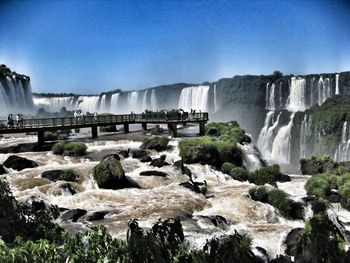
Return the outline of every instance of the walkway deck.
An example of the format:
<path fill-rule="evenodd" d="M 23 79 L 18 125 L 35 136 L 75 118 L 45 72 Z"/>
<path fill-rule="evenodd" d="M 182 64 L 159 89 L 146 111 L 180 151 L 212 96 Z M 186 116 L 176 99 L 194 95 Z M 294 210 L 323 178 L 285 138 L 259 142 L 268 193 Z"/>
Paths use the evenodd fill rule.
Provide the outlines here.
<path fill-rule="evenodd" d="M 176 112 L 170 112 L 166 114 L 163 112 L 153 112 L 155 113 L 139 114 L 113 115 L 86 116 L 82 117 L 45 118 L 35 119 L 23 119 L 23 126 L 14 121 L 14 127 L 7 127 L 7 120 L 0 120 L 0 134 L 29 133 L 38 132 L 38 143 L 40 144 L 44 143 L 44 131 L 52 131 L 68 129 L 74 129 L 92 127 L 92 136 L 96 138 L 98 134 L 97 129 L 100 126 L 123 125 L 125 133 L 129 132 L 129 124 L 142 124 L 143 129 L 147 130 L 147 124 L 167 124 L 170 136 L 177 137 L 177 124 L 194 123 L 198 123 L 200 128 L 200 134 L 204 135 L 204 125 L 209 120 L 207 112 L 191 114 L 185 113 L 182 117 Z"/>

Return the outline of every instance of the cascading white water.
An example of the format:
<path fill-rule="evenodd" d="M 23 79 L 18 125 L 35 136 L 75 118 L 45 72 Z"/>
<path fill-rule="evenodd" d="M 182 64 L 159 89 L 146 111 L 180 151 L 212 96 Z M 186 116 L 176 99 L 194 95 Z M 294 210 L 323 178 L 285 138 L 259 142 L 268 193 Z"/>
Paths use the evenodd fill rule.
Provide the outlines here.
<path fill-rule="evenodd" d="M 267 83 L 266 88 L 266 109 L 270 110 L 274 110 L 276 109 L 275 98 L 275 84 L 270 85 L 270 83 Z"/>
<path fill-rule="evenodd" d="M 144 94 L 143 94 L 142 109 L 148 109 L 149 107 L 148 108 L 147 98 L 148 90 L 145 90 Z"/>
<path fill-rule="evenodd" d="M 132 111 L 136 113 L 140 111 L 140 107 L 138 103 L 139 96 L 139 92 L 137 91 L 132 91 L 132 92 L 128 94 L 128 108 L 130 113 Z"/>
<path fill-rule="evenodd" d="M 287 107 L 288 110 L 292 112 L 303 111 L 306 109 L 305 97 L 306 81 L 304 78 L 300 78 L 292 77 L 291 80 L 290 93 L 288 102 Z"/>
<path fill-rule="evenodd" d="M 336 84 L 335 93 L 336 95 L 339 94 L 339 74 L 337 74 L 335 75 L 336 79 Z"/>
<path fill-rule="evenodd" d="M 343 124 L 342 130 L 342 134 L 341 141 L 338 146 L 334 155 L 334 160 L 341 162 L 350 160 L 350 130 L 348 126 L 348 122 L 346 120 Z"/>
<path fill-rule="evenodd" d="M 115 113 L 114 114 L 118 113 L 119 101 L 120 93 L 114 93 L 116 94 L 112 94 L 111 99 L 111 113 Z"/>
<path fill-rule="evenodd" d="M 186 111 L 190 111 L 190 109 L 193 109 L 197 111 L 201 110 L 202 111 L 207 111 L 208 109 L 208 104 L 209 86 L 197 86 L 195 87 L 191 87 L 183 88 L 180 95 L 179 101 L 179 105 L 178 107 L 183 109 Z"/>
<path fill-rule="evenodd" d="M 106 98 L 106 94 L 102 95 L 100 102 L 100 106 L 99 111 L 100 113 L 104 113 L 109 112 L 108 107 L 107 109 Z"/>
<path fill-rule="evenodd" d="M 216 112 L 218 110 L 217 105 L 217 94 L 216 91 L 217 93 L 216 88 L 216 84 L 214 84 L 214 112 Z"/>
<path fill-rule="evenodd" d="M 89 112 L 91 113 L 96 112 L 100 112 L 98 108 L 97 107 L 100 96 L 79 96 L 76 105 L 76 109 L 80 109 L 84 112 Z"/>
<path fill-rule="evenodd" d="M 282 87 L 283 83 L 281 82 L 280 81 L 279 88 L 279 108 L 283 109 L 281 108 L 283 108 L 283 104 L 282 91 Z"/>
<path fill-rule="evenodd" d="M 270 159 L 271 155 L 272 145 L 275 132 L 275 130 L 278 126 L 281 113 L 279 113 L 275 121 L 274 118 L 275 112 L 273 111 L 269 111 L 266 116 L 264 126 L 261 131 L 258 138 L 258 144 L 257 144 L 260 151 L 265 159 Z"/>
<path fill-rule="evenodd" d="M 327 99 L 331 97 L 331 92 L 330 79 L 328 78 L 327 77 L 324 81 L 322 75 L 319 80 L 317 85 L 318 91 L 318 104 L 320 105 L 324 103 Z"/>
<path fill-rule="evenodd" d="M 263 165 L 261 161 L 260 155 L 258 151 L 253 143 L 244 143 L 243 145 L 239 144 L 237 145 L 242 149 L 243 153 L 243 163 L 249 172 L 253 172 L 258 169 L 262 167 Z"/>
<path fill-rule="evenodd" d="M 300 139 L 300 157 L 305 158 L 309 157 L 308 155 L 307 148 L 308 150 L 307 144 L 309 140 L 312 135 L 312 129 L 311 131 L 312 125 L 312 116 L 309 116 L 305 114 L 304 118 L 301 124 Z"/>
<path fill-rule="evenodd" d="M 291 143 L 291 130 L 292 130 L 295 113 L 292 113 L 290 119 L 289 123 L 287 125 L 280 128 L 273 142 L 272 148 L 271 159 L 278 162 L 279 163 L 288 164 L 290 163 Z"/>
<path fill-rule="evenodd" d="M 34 102 L 35 105 L 40 108 L 43 108 L 48 111 L 60 111 L 61 108 L 64 107 L 68 110 L 77 110 L 76 106 L 74 102 L 74 98 L 73 96 L 65 97 L 38 97 L 34 96 L 33 98 Z"/>
<path fill-rule="evenodd" d="M 151 96 L 151 102 L 150 100 L 151 108 L 154 112 L 155 111 L 157 110 L 157 103 L 156 94 L 156 90 L 154 89 L 152 89 Z"/>

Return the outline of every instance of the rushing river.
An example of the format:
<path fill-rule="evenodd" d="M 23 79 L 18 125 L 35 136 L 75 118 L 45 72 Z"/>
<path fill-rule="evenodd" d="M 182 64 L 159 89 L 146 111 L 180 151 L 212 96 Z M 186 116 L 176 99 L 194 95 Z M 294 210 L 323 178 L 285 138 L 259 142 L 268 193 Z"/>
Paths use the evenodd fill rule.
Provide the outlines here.
<path fill-rule="evenodd" d="M 258 246 L 263 247 L 272 256 L 284 253 L 283 241 L 287 234 L 292 228 L 305 226 L 303 220 L 287 220 L 279 216 L 272 206 L 258 202 L 253 201 L 249 198 L 248 190 L 255 185 L 245 182 L 235 181 L 228 176 L 206 165 L 194 164 L 186 166 L 191 170 L 194 180 L 200 182 L 206 181 L 208 189 L 206 196 L 191 191 L 178 184 L 188 181 L 188 177 L 184 175 L 172 165 L 156 168 L 132 158 L 121 159 L 121 163 L 127 176 L 138 183 L 142 189 L 130 189 L 113 190 L 99 189 L 92 177 L 92 169 L 98 162 L 85 158 L 65 157 L 53 155 L 52 152 L 27 152 L 16 154 L 32 160 L 38 163 L 40 167 L 18 171 L 8 169 L 5 176 L 10 184 L 13 192 L 18 200 L 23 201 L 32 196 L 38 196 L 51 204 L 70 209 L 75 208 L 84 209 L 88 211 L 109 211 L 103 220 L 86 223 L 70 223 L 58 221 L 63 227 L 71 230 L 84 229 L 89 224 L 104 224 L 113 236 L 122 238 L 126 237 L 127 225 L 130 218 L 137 218 L 141 227 L 148 228 L 160 218 L 166 218 L 178 216 L 181 218 L 187 240 L 194 246 L 202 246 L 210 237 L 227 233 L 232 233 L 236 230 L 240 232 L 247 233 L 253 238 L 253 247 Z M 62 191 L 60 187 L 64 182 L 60 181 L 52 182 L 39 176 L 45 171 L 55 169 L 73 169 L 79 176 L 79 181 L 70 183 L 78 193 L 72 196 L 68 191 Z M 87 143 L 87 153 L 102 154 L 120 150 L 137 149 L 142 143 L 125 140 L 118 141 L 96 141 Z M 293 199 L 300 201 L 306 194 L 304 186 L 309 176 L 291 175 L 292 181 L 283 183 L 278 183 L 278 187 L 290 194 Z M 150 157 L 155 158 L 166 153 L 166 161 L 172 163 L 180 159 L 178 145 L 179 139 L 171 139 L 170 144 L 172 149 L 165 152 L 150 151 Z M 0 148 L 22 142 L 35 141 L 36 137 L 0 139 Z M 168 177 L 140 176 L 140 172 L 148 170 L 157 170 L 167 173 Z M 336 209 L 345 222 L 350 222 L 350 213 L 346 213 L 343 209 Z M 211 219 L 218 215 L 224 217 L 227 223 L 221 221 L 215 226 Z M 0 154 L 0 163 L 4 162 L 11 154 Z M 306 210 L 306 218 L 312 215 L 310 206 Z"/>

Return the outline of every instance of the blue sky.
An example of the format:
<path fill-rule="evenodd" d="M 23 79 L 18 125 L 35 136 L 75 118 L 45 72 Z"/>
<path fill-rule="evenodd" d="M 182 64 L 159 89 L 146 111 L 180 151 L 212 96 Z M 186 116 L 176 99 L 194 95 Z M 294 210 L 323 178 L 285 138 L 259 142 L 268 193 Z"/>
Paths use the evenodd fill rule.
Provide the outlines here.
<path fill-rule="evenodd" d="M 31 76 L 33 91 L 40 92 L 56 92 L 97 93 L 114 89 L 130 90 L 177 82 L 200 83 L 234 75 L 255 74 L 271 74 L 276 68 L 286 74 L 299 74 L 350 71 L 350 1 L 303 0 L 245 1 L 186 1 L 182 0 L 170 1 L 76 1 L 72 0 L 48 1 L 14 1 L 0 0 L 0 62 L 9 66 L 12 70 Z"/>

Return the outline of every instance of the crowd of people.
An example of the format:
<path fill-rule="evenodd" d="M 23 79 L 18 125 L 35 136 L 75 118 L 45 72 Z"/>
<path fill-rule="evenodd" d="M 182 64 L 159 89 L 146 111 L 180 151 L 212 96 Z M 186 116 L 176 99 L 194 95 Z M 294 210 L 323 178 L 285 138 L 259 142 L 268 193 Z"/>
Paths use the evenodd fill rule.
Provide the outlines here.
<path fill-rule="evenodd" d="M 18 128 L 23 127 L 24 123 L 24 119 L 22 114 L 20 113 L 19 112 L 16 116 L 16 120 L 14 120 L 13 114 L 9 114 L 7 120 L 7 127 L 10 128 L 14 128 L 16 123 L 16 127 Z"/>

